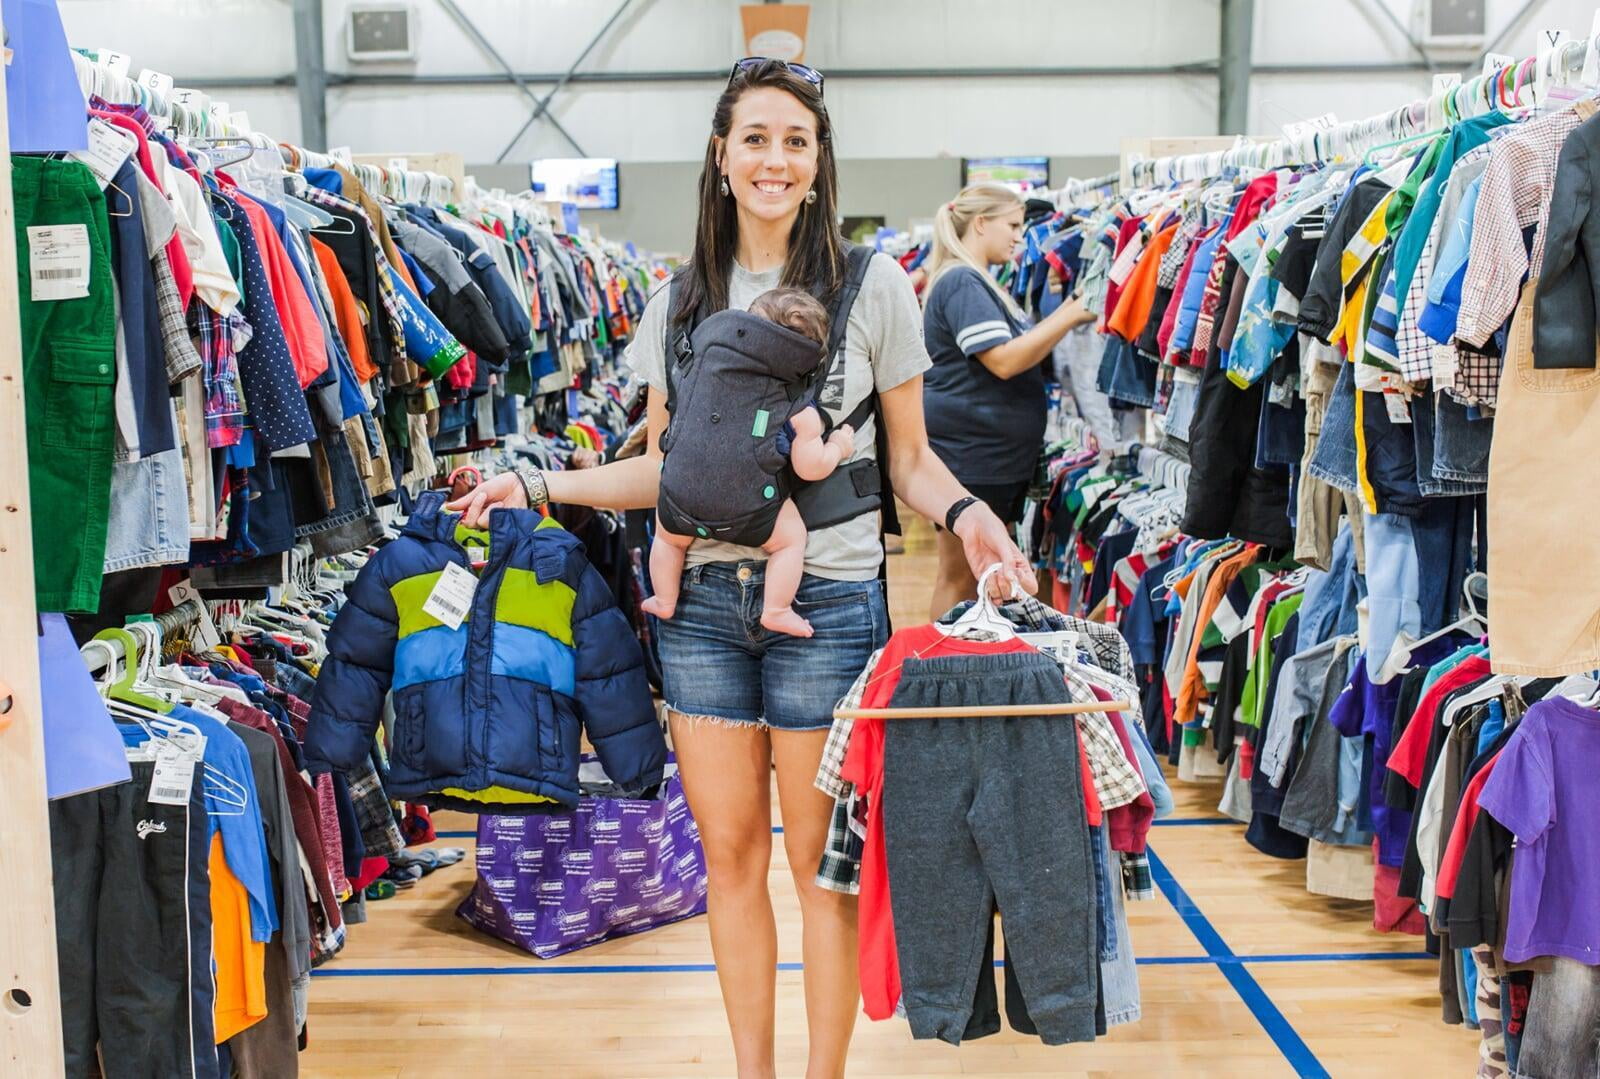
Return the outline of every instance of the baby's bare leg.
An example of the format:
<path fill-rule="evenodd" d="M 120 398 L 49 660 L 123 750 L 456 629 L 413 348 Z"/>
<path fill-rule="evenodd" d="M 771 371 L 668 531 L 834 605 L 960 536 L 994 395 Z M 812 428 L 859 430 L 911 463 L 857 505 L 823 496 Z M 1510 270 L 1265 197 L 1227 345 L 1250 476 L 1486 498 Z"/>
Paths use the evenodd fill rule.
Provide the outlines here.
<path fill-rule="evenodd" d="M 783 505 L 773 531 L 764 547 L 769 559 L 766 570 L 762 625 L 771 631 L 801 637 L 810 637 L 814 633 L 809 623 L 795 612 L 792 605 L 802 578 L 807 534 L 806 526 L 794 502 L 788 499 Z"/>
<path fill-rule="evenodd" d="M 649 564 L 654 595 L 640 604 L 643 611 L 662 619 L 669 619 L 673 617 L 680 592 L 680 584 L 688 550 L 693 541 L 692 537 L 678 535 L 665 529 L 658 515 L 655 536 L 652 543 Z"/>

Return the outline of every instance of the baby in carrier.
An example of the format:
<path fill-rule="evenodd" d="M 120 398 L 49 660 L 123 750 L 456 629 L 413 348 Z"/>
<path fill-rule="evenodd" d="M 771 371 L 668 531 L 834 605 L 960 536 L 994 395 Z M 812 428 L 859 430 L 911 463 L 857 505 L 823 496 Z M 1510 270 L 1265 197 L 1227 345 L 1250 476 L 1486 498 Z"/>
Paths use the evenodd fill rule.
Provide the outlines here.
<path fill-rule="evenodd" d="M 828 313 L 821 303 L 802 289 L 777 288 L 760 295 L 746 312 L 726 310 L 707 317 L 692 334 L 694 360 L 684 375 L 662 444 L 665 455 L 650 566 L 654 595 L 642 608 L 662 619 L 673 618 L 688 550 L 697 537 L 762 548 L 768 556 L 761 623 L 767 630 L 802 637 L 812 636 L 812 626 L 792 608 L 803 572 L 808 530 L 790 494 L 791 478 L 809 482 L 824 479 L 853 454 L 853 432 L 847 424 L 828 432 L 825 417 L 806 392 L 810 377 L 823 361 L 828 335 Z"/>

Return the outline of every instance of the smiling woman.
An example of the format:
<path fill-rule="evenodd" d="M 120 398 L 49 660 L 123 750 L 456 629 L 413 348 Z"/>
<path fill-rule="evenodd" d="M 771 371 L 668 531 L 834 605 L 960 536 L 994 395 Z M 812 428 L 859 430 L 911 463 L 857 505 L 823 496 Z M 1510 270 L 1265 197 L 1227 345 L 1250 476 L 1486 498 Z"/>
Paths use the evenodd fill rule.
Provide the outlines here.
<path fill-rule="evenodd" d="M 673 618 L 658 625 L 664 687 L 683 784 L 701 833 L 709 879 L 708 913 L 717 971 L 741 1077 L 773 1076 L 777 934 L 768 882 L 774 765 L 787 859 L 800 898 L 811 1077 L 842 1076 L 859 1002 L 855 899 L 817 882 L 833 802 L 813 786 L 834 706 L 888 635 L 880 514 L 886 492 L 810 528 L 795 609 L 815 630 L 809 639 L 770 633 L 759 622 L 766 573 L 762 550 L 709 541 L 693 543 Z M 691 330 L 714 312 L 744 308 L 779 284 L 803 289 L 829 305 L 837 346 L 813 381 L 816 403 L 835 427 L 853 415 L 854 451 L 841 467 L 893 486 L 916 512 L 952 523 L 972 567 L 1002 562 L 1025 587 L 1035 586 L 1027 562 L 992 511 L 965 491 L 928 445 L 922 410 L 922 375 L 929 365 L 915 293 L 904 270 L 888 255 L 852 251 L 839 233 L 833 134 L 816 72 L 770 59 L 737 63 L 715 109 L 700 179 L 697 235 L 692 260 L 650 301 L 629 346 L 629 363 L 649 385 L 648 455 L 592 469 L 496 476 L 456 503 L 467 522 L 480 521 L 491 508 L 542 500 L 614 508 L 654 508 L 658 498 L 669 397 L 669 364 L 681 371 L 693 356 Z"/>

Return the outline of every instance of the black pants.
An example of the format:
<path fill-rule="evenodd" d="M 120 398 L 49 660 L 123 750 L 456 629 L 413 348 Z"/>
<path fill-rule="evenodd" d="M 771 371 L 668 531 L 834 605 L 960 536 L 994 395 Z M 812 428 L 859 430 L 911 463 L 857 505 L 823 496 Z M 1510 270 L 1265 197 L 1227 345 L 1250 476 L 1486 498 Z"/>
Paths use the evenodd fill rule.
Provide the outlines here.
<path fill-rule="evenodd" d="M 130 783 L 51 802 L 50 815 L 66 1077 L 71 1079 L 103 1073 L 109 1079 L 216 1079 L 218 1070 L 214 1040 L 208 823 L 198 776 L 189 805 L 173 806 L 148 802 L 154 764 L 134 762 Z"/>
<path fill-rule="evenodd" d="M 1085 819 L 1078 743 L 1070 716 L 890 720 L 886 730 L 883 808 L 890 889 L 905 1009 L 914 1037 L 942 1039 L 957 1044 L 966 1033 L 998 1029 L 991 936 L 993 911 L 999 910 L 1021 1001 L 1046 1045 L 1088 1040 L 1095 1037 L 1099 973 L 1093 855 Z M 1067 701 L 1066 688 L 1055 660 L 1037 655 L 952 656 L 906 662 L 891 704 L 895 707 L 951 707 Z M 975 1005 L 993 1015 L 974 1015 Z"/>

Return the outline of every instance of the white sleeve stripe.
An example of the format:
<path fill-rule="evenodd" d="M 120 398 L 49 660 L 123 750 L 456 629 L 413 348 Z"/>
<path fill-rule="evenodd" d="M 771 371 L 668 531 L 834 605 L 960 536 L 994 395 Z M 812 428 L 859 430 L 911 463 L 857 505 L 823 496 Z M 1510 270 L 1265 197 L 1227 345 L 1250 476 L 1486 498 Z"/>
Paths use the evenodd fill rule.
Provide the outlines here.
<path fill-rule="evenodd" d="M 990 343 L 1002 343 L 1010 340 L 1013 336 L 1008 328 L 1004 327 L 973 334 L 966 334 L 957 339 L 957 347 L 964 352 L 971 352 L 976 347 Z"/>
<path fill-rule="evenodd" d="M 982 322 L 974 323 L 963 328 L 956 335 L 958 343 L 976 335 L 981 335 L 998 330 L 1009 332 L 1009 325 L 1002 320 L 991 320 Z"/>

